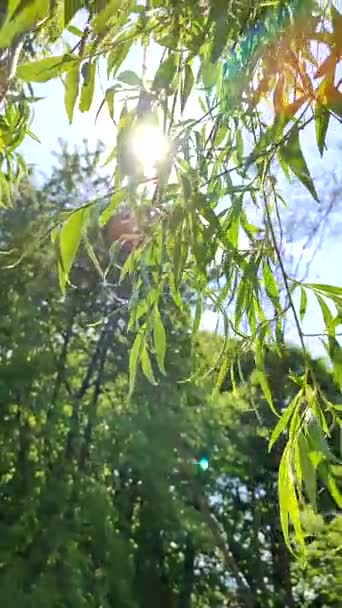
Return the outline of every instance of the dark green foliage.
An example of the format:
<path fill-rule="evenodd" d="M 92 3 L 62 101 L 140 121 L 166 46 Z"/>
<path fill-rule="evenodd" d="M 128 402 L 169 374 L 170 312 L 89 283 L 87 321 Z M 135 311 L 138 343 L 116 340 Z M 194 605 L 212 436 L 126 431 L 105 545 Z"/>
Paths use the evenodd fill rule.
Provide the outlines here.
<path fill-rule="evenodd" d="M 336 606 L 341 560 L 338 553 L 339 524 L 323 484 L 319 496 L 323 517 L 303 510 L 303 526 L 308 538 L 308 568 L 300 570 L 287 550 L 280 529 L 277 495 L 277 472 L 285 438 L 283 434 L 269 455 L 268 440 L 276 421 L 254 379 L 253 356 L 248 354 L 240 361 L 244 382 L 237 378 L 235 395 L 228 377 L 224 380 L 223 391 L 213 399 L 211 382 L 182 383 L 191 373 L 190 348 L 194 348 L 194 366 L 206 370 L 214 364 L 223 339 L 202 333 L 191 346 L 189 315 L 176 312 L 167 298 L 159 312 L 170 345 L 165 360 L 167 376 L 160 375 L 153 361 L 152 370 L 159 384 L 149 383 L 138 368 L 133 397 L 127 401 L 129 347 L 135 337 L 126 331 L 127 305 L 117 301 L 114 285 L 105 286 L 81 248 L 74 266 L 71 286 L 64 301 L 59 297 L 56 276 L 51 270 L 54 253 L 46 242 L 14 269 L 1 271 L 0 464 L 0 603 L 8 608 L 78 608 L 161 608 L 215 608 L 226 603 L 235 607 L 280 608 L 285 605 Z M 96 153 L 70 154 L 65 148 L 51 177 L 40 190 L 28 181 L 18 197 L 15 215 L 2 210 L 1 247 L 20 247 L 42 223 L 48 225 L 54 217 L 55 207 L 64 204 L 68 210 L 76 181 L 79 195 L 74 204 L 82 205 L 82 191 L 106 187 L 96 175 Z M 303 358 L 299 350 L 288 348 L 282 358 L 269 352 L 264 360 L 276 408 L 279 412 L 296 392 L 296 384 L 288 378 L 289 368 L 296 378 L 303 373 Z M 311 361 L 318 379 L 332 403 L 339 400 L 330 375 L 320 362 Z M 108 255 L 98 233 L 91 236 L 101 265 Z M 195 462 L 207 457 L 209 468 L 203 471 Z M 231 344 L 227 352 L 233 354 L 237 345 Z M 317 571 L 323 580 L 317 585 Z M 313 600 L 304 599 L 313 591 Z"/>

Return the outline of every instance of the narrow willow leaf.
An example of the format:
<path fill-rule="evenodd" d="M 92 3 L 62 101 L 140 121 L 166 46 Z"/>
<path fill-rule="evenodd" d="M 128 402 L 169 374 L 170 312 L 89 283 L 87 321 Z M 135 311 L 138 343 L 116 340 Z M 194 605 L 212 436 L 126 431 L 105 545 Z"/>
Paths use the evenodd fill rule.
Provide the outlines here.
<path fill-rule="evenodd" d="M 190 65 L 186 63 L 185 67 L 183 80 L 181 88 L 181 112 L 183 113 L 185 106 L 193 87 L 194 83 L 194 78 L 192 69 Z"/>
<path fill-rule="evenodd" d="M 104 279 L 104 273 L 102 269 L 99 261 L 96 255 L 93 245 L 85 231 L 83 236 L 86 249 L 88 255 L 98 273 L 102 280 Z"/>
<path fill-rule="evenodd" d="M 342 94 L 337 88 L 332 85 L 326 88 L 326 103 L 329 110 L 335 113 L 338 117 L 342 118 Z"/>
<path fill-rule="evenodd" d="M 71 70 L 74 66 L 76 61 L 73 57 L 66 55 L 49 57 L 34 62 L 24 63 L 18 66 L 16 73 L 16 76 L 20 79 L 25 81 L 43 83 L 59 76 L 65 72 Z"/>
<path fill-rule="evenodd" d="M 123 8 L 123 4 L 122 0 L 110 0 L 105 4 L 107 4 L 105 8 L 94 18 L 92 22 L 92 26 L 94 30 L 97 34 L 101 34 L 107 29 L 111 19 L 116 15 L 117 11 L 121 8 Z"/>
<path fill-rule="evenodd" d="M 290 468 L 288 475 L 288 512 L 290 520 L 294 528 L 295 536 L 297 542 L 302 549 L 305 543 L 304 539 L 304 535 L 301 522 L 301 518 L 300 509 L 295 486 L 293 473 Z"/>
<path fill-rule="evenodd" d="M 286 143 L 279 148 L 279 155 L 281 158 L 283 163 L 288 166 L 291 170 L 309 191 L 315 200 L 319 203 L 319 199 L 313 182 L 300 146 L 299 133 L 297 129 L 293 129 Z"/>
<path fill-rule="evenodd" d="M 151 384 L 156 385 L 156 381 L 154 376 L 152 367 L 146 344 L 144 344 L 142 349 L 141 356 L 141 364 L 142 370 L 146 378 L 148 379 Z"/>
<path fill-rule="evenodd" d="M 328 335 L 334 335 L 335 333 L 335 322 L 334 317 L 328 306 L 322 297 L 317 293 L 316 292 L 316 297 L 320 306 L 325 324 Z"/>
<path fill-rule="evenodd" d="M 218 391 L 220 390 L 227 376 L 228 371 L 231 365 L 231 362 L 227 354 L 223 354 L 223 358 L 217 377 L 215 384 L 215 390 Z"/>
<path fill-rule="evenodd" d="M 265 373 L 262 369 L 258 369 L 255 376 L 261 388 L 265 398 L 270 408 L 274 414 L 278 417 L 279 417 L 279 415 L 274 406 L 271 392 L 269 384 L 267 377 Z"/>
<path fill-rule="evenodd" d="M 136 336 L 130 352 L 129 361 L 129 391 L 128 398 L 130 398 L 133 393 L 135 386 L 137 370 L 137 367 L 140 360 L 142 351 L 144 338 L 143 334 L 140 330 Z"/>
<path fill-rule="evenodd" d="M 310 447 L 303 432 L 301 432 L 297 440 L 299 449 L 300 460 L 305 491 L 308 499 L 315 512 L 317 510 L 317 491 L 316 472 L 314 467 L 310 458 Z"/>
<path fill-rule="evenodd" d="M 76 13 L 76 12 L 82 8 L 85 8 L 87 3 L 86 0 L 64 0 L 64 26 L 68 26 L 67 25 L 71 20 Z"/>
<path fill-rule="evenodd" d="M 116 90 L 115 86 L 110 88 L 105 91 L 105 97 L 107 104 L 109 113 L 112 120 L 114 120 L 114 98 Z"/>
<path fill-rule="evenodd" d="M 165 374 L 165 365 L 166 343 L 166 334 L 165 330 L 160 314 L 159 310 L 156 305 L 154 309 L 153 328 L 154 347 L 157 361 L 159 369 L 161 373 Z"/>
<path fill-rule="evenodd" d="M 219 76 L 220 71 L 219 64 L 214 64 L 207 60 L 203 60 L 201 66 L 201 75 L 204 87 L 207 89 L 210 89 L 215 86 Z"/>
<path fill-rule="evenodd" d="M 290 420 L 296 409 L 300 404 L 301 391 L 296 394 L 282 414 L 277 424 L 273 430 L 269 444 L 269 452 L 273 446 L 278 439 L 281 434 L 287 427 Z"/>
<path fill-rule="evenodd" d="M 74 64 L 66 76 L 65 83 L 65 96 L 64 98 L 65 106 L 69 122 L 71 125 L 73 118 L 73 114 L 76 101 L 78 96 L 79 90 L 79 81 L 80 77 L 79 72 L 79 64 Z"/>
<path fill-rule="evenodd" d="M 328 295 L 337 295 L 342 297 L 342 288 L 337 286 L 328 285 L 328 284 L 309 283 L 307 286 L 315 290 L 320 291 Z"/>
<path fill-rule="evenodd" d="M 108 206 L 104 210 L 101 214 L 98 222 L 100 227 L 105 226 L 116 210 L 127 194 L 127 190 L 124 188 L 115 193 L 114 193 Z"/>
<path fill-rule="evenodd" d="M 328 76 L 333 82 L 336 68 L 337 60 L 336 53 L 334 52 L 327 57 L 323 61 L 315 73 L 314 78 L 320 78 L 324 76 Z"/>
<path fill-rule="evenodd" d="M 139 87 L 143 86 L 142 85 L 142 81 L 141 79 L 134 71 L 130 70 L 125 70 L 118 75 L 117 78 L 119 81 L 124 83 L 130 86 Z"/>
<path fill-rule="evenodd" d="M 278 490 L 280 514 L 281 527 L 283 532 L 285 543 L 292 554 L 293 552 L 290 541 L 289 530 L 289 508 L 288 510 L 289 501 L 289 442 L 284 449 L 279 467 L 278 476 Z"/>
<path fill-rule="evenodd" d="M 168 89 L 172 82 L 176 74 L 177 66 L 176 59 L 176 55 L 172 52 L 166 60 L 161 63 L 155 75 L 152 85 L 152 90 L 157 91 L 163 89 Z"/>
<path fill-rule="evenodd" d="M 193 325 L 192 332 L 193 336 L 196 334 L 199 328 L 202 315 L 203 297 L 201 293 L 197 299 L 195 310 Z"/>
<path fill-rule="evenodd" d="M 304 318 L 306 313 L 307 308 L 307 304 L 308 300 L 307 295 L 305 288 L 301 287 L 301 292 L 300 307 L 299 311 L 300 319 L 302 322 Z"/>
<path fill-rule="evenodd" d="M 342 389 L 342 350 L 341 346 L 336 338 L 332 336 L 328 336 L 328 352 L 333 365 L 333 372 L 334 378 L 341 391 Z"/>
<path fill-rule="evenodd" d="M 324 151 L 325 145 L 325 141 L 329 123 L 330 116 L 330 112 L 323 106 L 317 103 L 315 110 L 315 125 L 316 139 L 319 151 L 322 157 Z"/>
<path fill-rule="evenodd" d="M 263 266 L 263 275 L 265 283 L 266 292 L 270 299 L 277 305 L 279 304 L 279 289 L 273 273 L 267 261 L 264 261 Z"/>
<path fill-rule="evenodd" d="M 59 281 L 61 290 L 64 295 L 65 289 L 71 268 L 80 245 L 81 239 L 85 216 L 85 210 L 83 207 L 82 209 L 75 211 L 63 225 L 59 234 L 59 253 L 60 257 L 59 268 Z"/>
<path fill-rule="evenodd" d="M 82 73 L 84 78 L 81 90 L 81 95 L 80 99 L 79 108 L 81 112 L 86 112 L 90 109 L 93 98 L 95 85 L 96 65 L 95 61 L 90 61 L 82 67 Z"/>
<path fill-rule="evenodd" d="M 4 21 L 1 25 L 0 34 L 0 48 L 9 48 L 15 39 L 22 34 L 31 31 L 37 23 L 38 23 L 49 15 L 50 7 L 50 0 L 32 0 L 28 2 L 24 1 L 11 2 L 2 3 L 2 12 L 7 3 L 7 15 Z"/>
<path fill-rule="evenodd" d="M 238 330 L 245 308 L 246 309 L 248 297 L 248 285 L 247 280 L 242 279 L 238 288 L 236 297 L 235 310 L 235 326 Z"/>

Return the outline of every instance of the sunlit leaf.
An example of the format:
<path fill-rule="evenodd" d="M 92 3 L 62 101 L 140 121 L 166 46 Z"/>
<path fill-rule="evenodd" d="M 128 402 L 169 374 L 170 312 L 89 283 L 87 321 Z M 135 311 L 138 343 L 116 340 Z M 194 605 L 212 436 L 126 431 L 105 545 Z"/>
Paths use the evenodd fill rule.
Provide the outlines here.
<path fill-rule="evenodd" d="M 86 7 L 86 0 L 64 0 L 64 25 L 66 26 L 71 20 L 78 10 Z"/>
<path fill-rule="evenodd" d="M 165 365 L 166 343 L 166 334 L 165 330 L 160 314 L 159 310 L 156 305 L 154 309 L 153 322 L 153 331 L 154 347 L 157 361 L 159 369 L 161 373 L 165 374 Z"/>
<path fill-rule="evenodd" d="M 143 334 L 140 330 L 136 335 L 135 339 L 130 352 L 129 361 L 129 392 L 128 397 L 130 398 L 133 393 L 135 386 L 137 371 L 137 367 L 140 360 L 143 347 L 144 338 Z"/>
<path fill-rule="evenodd" d="M 325 146 L 325 142 L 330 116 L 330 112 L 323 106 L 316 104 L 315 113 L 315 128 L 317 144 L 319 149 L 320 154 L 322 157 L 324 150 Z"/>
<path fill-rule="evenodd" d="M 341 391 L 342 389 L 342 348 L 337 339 L 332 336 L 328 336 L 328 352 L 333 365 L 333 371 L 335 380 Z"/>
<path fill-rule="evenodd" d="M 50 0 L 35 0 L 27 1 L 23 0 L 18 2 L 5 2 L 8 6 L 8 12 L 0 30 L 0 48 L 6 48 L 10 47 L 16 37 L 23 33 L 31 31 L 34 26 L 49 15 L 50 7 Z"/>
<path fill-rule="evenodd" d="M 92 26 L 94 30 L 97 34 L 101 34 L 105 31 L 109 24 L 111 19 L 115 16 L 120 8 L 122 8 L 123 4 L 122 0 L 110 0 L 106 4 L 105 8 L 94 18 L 92 22 Z"/>
<path fill-rule="evenodd" d="M 137 87 L 141 87 L 142 85 L 142 81 L 140 77 L 134 72 L 131 70 L 128 70 L 121 72 L 117 77 L 118 80 L 122 82 L 131 86 Z"/>
<path fill-rule="evenodd" d="M 101 227 L 105 226 L 127 194 L 126 189 L 120 189 L 120 191 L 114 193 L 109 204 L 108 205 L 101 214 L 99 218 L 99 226 Z"/>
<path fill-rule="evenodd" d="M 114 119 L 114 98 L 116 90 L 115 86 L 110 88 L 105 91 L 105 98 L 107 103 L 109 114 L 112 120 Z"/>
<path fill-rule="evenodd" d="M 318 196 L 303 155 L 300 145 L 298 129 L 292 129 L 291 133 L 286 143 L 279 148 L 279 154 L 284 162 L 309 191 L 315 200 L 319 202 Z"/>
<path fill-rule="evenodd" d="M 302 286 L 301 289 L 301 293 L 300 306 L 299 311 L 300 319 L 302 322 L 304 318 L 306 313 L 308 300 L 306 291 Z"/>
<path fill-rule="evenodd" d="M 187 101 L 192 90 L 194 83 L 194 78 L 192 69 L 190 65 L 186 64 L 184 71 L 184 76 L 182 81 L 181 92 L 181 111 L 183 112 Z"/>
<path fill-rule="evenodd" d="M 60 230 L 58 242 L 59 244 L 59 281 L 61 290 L 64 295 L 65 289 L 71 268 L 80 245 L 85 217 L 85 209 L 83 208 L 74 212 L 71 215 L 65 222 Z"/>
<path fill-rule="evenodd" d="M 278 439 L 282 432 L 286 429 L 291 418 L 297 408 L 300 404 L 301 392 L 299 392 L 291 401 L 282 414 L 280 419 L 279 419 L 277 424 L 273 430 L 270 441 L 269 446 L 270 451 L 272 447 Z"/>
<path fill-rule="evenodd" d="M 151 89 L 157 91 L 163 89 L 168 89 L 172 82 L 175 76 L 177 70 L 176 55 L 173 53 L 168 56 L 168 58 L 161 63 L 155 75 Z"/>
<path fill-rule="evenodd" d="M 142 349 L 141 356 L 141 364 L 142 370 L 146 378 L 148 379 L 150 383 L 155 385 L 156 381 L 154 376 L 152 367 L 146 344 L 144 344 Z"/>
<path fill-rule="evenodd" d="M 204 87 L 207 89 L 211 89 L 216 83 L 219 77 L 220 67 L 218 63 L 215 64 L 207 60 L 202 61 L 201 68 L 201 75 Z"/>
<path fill-rule="evenodd" d="M 290 540 L 289 531 L 289 444 L 287 444 L 284 450 L 279 467 L 278 476 L 278 492 L 279 496 L 280 520 L 285 542 L 291 553 L 293 553 Z"/>
<path fill-rule="evenodd" d="M 65 81 L 65 98 L 64 96 L 66 110 L 70 125 L 72 123 L 75 104 L 78 96 L 79 90 L 79 65 L 75 64 L 69 72 L 67 73 Z"/>
<path fill-rule="evenodd" d="M 60 55 L 62 56 L 48 57 L 35 62 L 23 63 L 18 66 L 16 74 L 19 79 L 30 82 L 46 82 L 72 69 L 75 65 L 76 60 L 69 55 Z"/>
<path fill-rule="evenodd" d="M 316 293 L 316 297 L 320 306 L 325 324 L 326 325 L 327 333 L 331 335 L 334 335 L 335 331 L 335 323 L 333 315 L 328 306 L 324 300 L 320 295 Z"/>
<path fill-rule="evenodd" d="M 83 82 L 81 90 L 81 94 L 80 99 L 79 108 L 81 112 L 86 112 L 90 109 L 93 98 L 95 85 L 96 63 L 90 60 L 88 63 L 84 64 L 82 68 Z"/>
<path fill-rule="evenodd" d="M 316 472 L 314 467 L 310 458 L 310 447 L 303 432 L 300 432 L 298 439 L 298 443 L 304 486 L 307 497 L 311 505 L 316 512 L 317 509 L 317 501 Z"/>

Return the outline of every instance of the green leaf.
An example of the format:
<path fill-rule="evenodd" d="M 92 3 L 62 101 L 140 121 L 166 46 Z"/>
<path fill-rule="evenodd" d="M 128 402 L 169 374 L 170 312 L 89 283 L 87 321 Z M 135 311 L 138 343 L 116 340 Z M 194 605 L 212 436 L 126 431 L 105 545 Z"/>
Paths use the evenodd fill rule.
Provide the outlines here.
<path fill-rule="evenodd" d="M 342 118 L 342 93 L 336 89 L 333 85 L 327 87 L 325 92 L 326 94 L 326 104 L 329 110 L 335 113 L 338 117 Z"/>
<path fill-rule="evenodd" d="M 64 0 L 64 26 L 66 27 L 73 17 L 77 12 L 77 11 L 86 6 L 86 0 Z"/>
<path fill-rule="evenodd" d="M 73 119 L 73 114 L 76 101 L 78 96 L 79 90 L 79 64 L 74 64 L 71 70 L 67 73 L 65 81 L 65 96 L 64 98 L 67 115 L 69 120 L 69 124 L 71 124 Z"/>
<path fill-rule="evenodd" d="M 286 428 L 290 420 L 296 409 L 299 405 L 301 396 L 301 391 L 296 394 L 282 414 L 279 420 L 272 433 L 271 438 L 269 444 L 269 452 L 273 446 L 278 439 L 281 434 Z"/>
<path fill-rule="evenodd" d="M 195 310 L 193 325 L 192 332 L 193 337 L 197 332 L 198 331 L 202 315 L 203 298 L 202 294 L 200 294 L 197 299 Z"/>
<path fill-rule="evenodd" d="M 129 391 L 128 398 L 130 398 L 134 391 L 138 364 L 140 360 L 143 346 L 143 342 L 144 338 L 143 334 L 140 330 L 136 336 L 130 352 L 129 361 Z"/>
<path fill-rule="evenodd" d="M 120 8 L 123 8 L 123 4 L 122 0 L 111 0 L 105 4 L 108 5 L 92 20 L 92 26 L 94 30 L 97 34 L 103 34 L 106 30 L 110 24 L 110 20 L 115 16 Z"/>
<path fill-rule="evenodd" d="M 303 432 L 300 432 L 298 439 L 298 444 L 300 457 L 300 461 L 302 472 L 305 491 L 308 499 L 314 510 L 317 511 L 317 493 L 316 472 L 309 455 L 310 451 L 310 447 Z"/>
<path fill-rule="evenodd" d="M 121 72 L 117 77 L 118 80 L 122 82 L 131 86 L 140 87 L 142 86 L 142 80 L 134 71 L 128 70 Z"/>
<path fill-rule="evenodd" d="M 177 68 L 176 57 L 177 56 L 173 53 L 169 55 L 167 59 L 160 64 L 158 69 L 155 75 L 152 85 L 152 90 L 157 91 L 163 89 L 169 89 L 176 74 Z"/>
<path fill-rule="evenodd" d="M 201 75 L 204 87 L 207 89 L 210 89 L 215 86 L 219 76 L 220 70 L 219 64 L 214 64 L 207 60 L 202 61 L 201 68 Z"/>
<path fill-rule="evenodd" d="M 263 261 L 263 274 L 267 295 L 278 307 L 279 303 L 279 289 L 273 273 L 267 261 Z"/>
<path fill-rule="evenodd" d="M 31 31 L 37 23 L 49 15 L 50 7 L 50 0 L 33 0 L 29 1 L 23 0 L 18 0 L 17 2 L 9 1 L 6 3 L 8 7 L 6 17 L 0 29 L 0 48 L 9 48 L 12 44 L 15 38 L 21 34 Z M 3 8 L 5 3 L 1 3 Z"/>
<path fill-rule="evenodd" d="M 154 347 L 156 355 L 156 359 L 161 373 L 165 374 L 165 365 L 166 343 L 166 334 L 165 330 L 160 314 L 159 310 L 156 305 L 154 309 L 153 326 L 153 331 Z"/>
<path fill-rule="evenodd" d="M 326 328 L 328 334 L 330 335 L 334 335 L 335 333 L 335 321 L 333 315 L 330 310 L 328 306 L 324 300 L 320 295 L 316 293 L 316 297 L 319 303 L 322 313 Z"/>
<path fill-rule="evenodd" d="M 279 415 L 274 406 L 271 392 L 269 384 L 267 377 L 265 373 L 262 369 L 259 368 L 256 372 L 255 377 L 261 388 L 265 398 L 269 406 L 274 414 L 278 417 L 279 417 Z"/>
<path fill-rule="evenodd" d="M 65 294 L 65 289 L 71 268 L 80 245 L 81 239 L 85 216 L 85 209 L 82 208 L 70 214 L 72 215 L 65 221 L 60 231 L 58 240 L 59 246 L 59 266 L 58 270 L 60 287 L 63 294 Z"/>
<path fill-rule="evenodd" d="M 154 377 L 153 371 L 149 355 L 147 349 L 146 344 L 144 344 L 142 349 L 141 356 L 141 364 L 142 370 L 145 376 L 149 381 L 152 384 L 156 385 L 156 381 Z"/>
<path fill-rule="evenodd" d="M 114 87 L 110 87 L 112 88 L 107 89 L 105 93 L 105 97 L 107 104 L 109 113 L 112 120 L 114 120 L 114 99 L 115 93 L 117 89 Z"/>
<path fill-rule="evenodd" d="M 316 104 L 315 113 L 315 128 L 317 144 L 319 149 L 320 154 L 322 157 L 324 150 L 325 146 L 325 142 L 330 116 L 330 112 L 323 106 Z"/>
<path fill-rule="evenodd" d="M 79 108 L 81 112 L 86 112 L 90 109 L 93 97 L 95 85 L 96 63 L 90 60 L 90 61 L 82 66 L 83 84 L 82 83 L 81 95 L 80 99 Z"/>
<path fill-rule="evenodd" d="M 279 467 L 278 478 L 278 493 L 279 497 L 280 519 L 285 542 L 291 553 L 293 553 L 290 541 L 289 532 L 289 516 L 288 503 L 289 469 L 289 444 L 287 444 L 283 452 Z"/>
<path fill-rule="evenodd" d="M 299 311 L 300 319 L 302 322 L 304 318 L 306 313 L 307 308 L 307 304 L 308 300 L 306 291 L 302 286 L 301 288 L 301 292 L 300 307 Z"/>
<path fill-rule="evenodd" d="M 104 210 L 101 214 L 99 218 L 99 226 L 102 227 L 106 225 L 109 220 L 113 215 L 117 208 L 127 195 L 127 190 L 124 188 L 117 191 L 119 192 L 114 193 L 108 206 Z"/>
<path fill-rule="evenodd" d="M 8 208 L 12 206 L 11 190 L 10 189 L 9 183 L 5 175 L 1 172 L 0 173 L 0 207 Z"/>
<path fill-rule="evenodd" d="M 194 78 L 192 69 L 190 65 L 186 63 L 184 71 L 184 75 L 181 88 L 181 112 L 183 113 L 185 106 L 193 87 L 194 83 Z"/>
<path fill-rule="evenodd" d="M 287 142 L 279 148 L 279 155 L 281 158 L 283 163 L 288 166 L 291 170 L 309 191 L 315 200 L 319 203 L 319 199 L 316 191 L 300 146 L 299 134 L 298 130 L 293 128 Z"/>
<path fill-rule="evenodd" d="M 316 291 L 317 291 L 321 292 L 329 297 L 330 296 L 335 296 L 341 298 L 342 298 L 342 288 L 337 286 L 334 286 L 326 284 L 309 283 L 307 286 Z"/>
<path fill-rule="evenodd" d="M 328 336 L 328 349 L 329 355 L 333 365 L 333 373 L 336 383 L 342 391 L 342 349 L 337 339 L 332 336 Z"/>
<path fill-rule="evenodd" d="M 61 75 L 63 73 L 72 69 L 78 60 L 76 60 L 70 56 L 66 55 L 45 58 L 38 61 L 20 64 L 17 69 L 16 75 L 19 79 L 30 82 L 36 82 L 41 83 L 46 82 Z"/>

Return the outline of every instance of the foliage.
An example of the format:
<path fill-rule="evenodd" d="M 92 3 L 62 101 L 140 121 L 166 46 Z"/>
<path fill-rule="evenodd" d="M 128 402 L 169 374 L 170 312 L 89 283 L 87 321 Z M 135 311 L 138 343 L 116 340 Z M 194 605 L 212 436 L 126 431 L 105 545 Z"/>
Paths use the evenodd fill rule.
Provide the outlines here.
<path fill-rule="evenodd" d="M 61 298 L 53 266 L 54 250 L 45 242 L 14 269 L 1 272 L 0 427 L 0 518 L 1 524 L 0 603 L 8 607 L 78 607 L 177 608 L 229 606 L 262 608 L 336 606 L 341 564 L 339 526 L 328 492 L 320 484 L 319 499 L 322 516 L 304 511 L 301 518 L 308 542 L 308 561 L 305 569 L 292 559 L 281 536 L 277 491 L 277 472 L 286 437 L 284 432 L 270 455 L 268 445 L 275 419 L 256 380 L 252 351 L 240 360 L 244 382 L 237 378 L 234 392 L 229 374 L 224 378 L 223 391 L 212 398 L 212 383 L 219 370 L 207 380 L 183 383 L 184 376 L 213 366 L 224 338 L 201 333 L 191 345 L 190 315 L 180 316 L 167 297 L 159 306 L 170 344 L 165 363 L 168 373 L 153 386 L 138 369 L 133 397 L 128 402 L 128 351 L 134 336 L 126 333 L 128 305 L 117 300 L 114 269 L 108 276 L 109 285 L 100 287 L 94 266 L 82 248 L 71 273 L 72 283 L 65 301 Z M 44 220 L 55 216 L 56 209 L 68 211 L 71 199 L 80 208 L 83 197 L 108 185 L 99 179 L 97 166 L 98 152 L 72 153 L 63 148 L 51 177 L 38 189 L 32 180 L 22 184 L 14 212 L 1 209 L 1 248 L 16 246 L 24 236 L 29 240 Z M 275 407 L 281 411 L 296 393 L 297 388 L 288 371 L 300 376 L 304 363 L 300 349 L 286 348 L 286 360 L 270 352 L 266 362 Z M 330 401 L 341 401 L 330 373 L 320 361 L 309 360 Z M 99 237 L 91 234 L 103 265 L 108 255 Z M 338 453 L 337 439 L 328 442 L 332 453 Z M 209 467 L 202 471 L 199 463 L 206 459 Z"/>
<path fill-rule="evenodd" d="M 58 77 L 64 79 L 66 112 L 71 122 L 76 108 L 86 113 L 92 105 L 100 60 L 106 62 L 109 85 L 104 100 L 116 122 L 116 144 L 109 158 L 115 161 L 114 179 L 106 194 L 109 206 L 127 202 L 137 212 L 143 204 L 159 207 L 161 221 L 150 229 L 141 247 L 128 258 L 121 271 L 121 279 L 129 279 L 132 291 L 129 325 L 136 333 L 129 360 L 131 396 L 140 369 L 154 383 L 154 358 L 163 374 L 167 335 L 159 309 L 166 291 L 182 315 L 187 311 L 187 291 L 197 294 L 195 334 L 205 305 L 210 303 L 224 316 L 225 340 L 215 365 L 221 366 L 216 383 L 218 389 L 230 367 L 232 373 L 242 352 L 253 348 L 257 379 L 271 409 L 276 410 L 265 365 L 267 349 L 283 352 L 283 321 L 289 311 L 295 321 L 305 360 L 302 373 L 293 377 L 298 389 L 286 411 L 281 413 L 272 438 L 273 444 L 286 427 L 290 431 L 279 469 L 279 490 L 282 526 L 287 544 L 291 548 L 290 529 L 294 528 L 297 545 L 303 545 L 304 537 L 299 511 L 307 500 L 314 504 L 314 495 L 305 488 L 318 466 L 323 469 L 326 482 L 339 507 L 342 501 L 325 444 L 331 427 L 338 422 L 339 409 L 322 390 L 306 350 L 301 322 L 306 313 L 307 291 L 315 294 L 322 310 L 325 327 L 324 342 L 333 366 L 336 385 L 342 388 L 341 349 L 336 333 L 341 321 L 342 288 L 323 284 L 303 284 L 286 273 L 277 238 L 277 222 L 281 220 L 282 201 L 274 174 L 277 161 L 287 176 L 295 175 L 316 201 L 320 198 L 301 149 L 300 133 L 314 122 L 320 155 L 325 151 L 328 127 L 332 120 L 341 121 L 341 93 L 335 75 L 341 56 L 341 16 L 332 4 L 328 10 L 316 1 L 280 0 L 269 3 L 240 0 L 208 2 L 153 0 L 143 5 L 132 0 L 88 3 L 89 22 L 80 30 L 69 21 L 83 4 L 65 1 L 65 26 L 77 38 L 73 48 L 66 42 L 62 54 L 55 54 L 45 30 L 49 22 L 60 24 L 60 13 L 50 14 L 50 3 L 36 0 L 28 4 L 10 0 L 0 33 L 0 43 L 9 71 L 4 72 L 2 102 L 4 106 L 1 126 L 2 200 L 8 207 L 15 180 L 19 178 L 23 160 L 14 151 L 29 131 L 29 106 L 36 101 L 30 84 Z M 58 253 L 58 273 L 62 292 L 66 288 L 75 257 L 83 242 L 99 274 L 104 274 L 90 240 L 86 236 L 90 211 L 103 203 L 90 198 L 83 207 L 63 214 L 54 222 L 53 241 Z M 131 154 L 129 144 L 134 128 L 146 120 L 157 123 L 171 142 L 171 154 L 157 166 L 153 190 L 146 188 L 146 179 Z M 138 74 L 121 68 L 134 44 L 142 48 L 142 67 Z M 161 52 L 161 62 L 153 78 L 146 77 L 144 56 L 158 48 Z M 199 118 L 184 118 L 192 95 L 196 94 L 203 113 Z M 234 357 L 228 357 L 229 338 L 235 335 L 241 338 Z M 265 231 L 260 232 L 254 210 L 266 219 Z M 21 99 L 13 102 L 12 82 Z M 294 300 L 295 292 L 302 294 L 299 309 Z M 42 50 L 39 35 L 45 36 L 46 44 Z"/>

